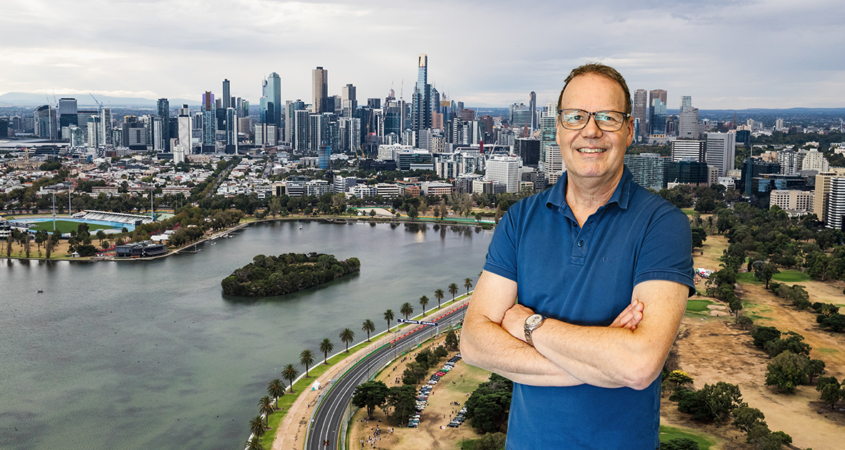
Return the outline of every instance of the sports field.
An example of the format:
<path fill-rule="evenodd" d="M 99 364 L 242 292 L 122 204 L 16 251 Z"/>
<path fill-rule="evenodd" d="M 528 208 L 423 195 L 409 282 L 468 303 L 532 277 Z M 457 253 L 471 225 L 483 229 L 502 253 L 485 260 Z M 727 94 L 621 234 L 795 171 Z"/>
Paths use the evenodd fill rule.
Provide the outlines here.
<path fill-rule="evenodd" d="M 81 222 L 77 222 L 62 220 L 56 220 L 56 230 L 63 234 L 68 233 L 73 230 L 77 230 Z M 38 231 L 44 230 L 49 232 L 53 232 L 53 221 L 43 221 L 45 222 L 40 222 L 34 225 L 31 229 Z M 111 228 L 110 226 L 94 224 L 89 223 L 88 226 L 89 232 L 94 232 L 101 229 L 106 230 Z"/>

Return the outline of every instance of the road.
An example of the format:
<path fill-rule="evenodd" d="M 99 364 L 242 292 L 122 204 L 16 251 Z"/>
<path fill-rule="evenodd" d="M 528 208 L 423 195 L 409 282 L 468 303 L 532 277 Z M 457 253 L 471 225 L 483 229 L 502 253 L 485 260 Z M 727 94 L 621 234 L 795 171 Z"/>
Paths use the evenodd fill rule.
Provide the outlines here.
<path fill-rule="evenodd" d="M 365 359 L 360 362 L 344 376 L 335 382 L 331 390 L 317 407 L 317 411 L 311 424 L 309 435 L 305 446 L 306 450 L 335 450 L 339 448 L 338 436 L 347 406 L 351 400 L 356 387 L 367 380 L 371 374 L 381 369 L 386 363 L 399 355 L 404 351 L 415 346 L 431 337 L 437 332 L 437 328 L 443 329 L 462 320 L 466 310 L 466 306 L 437 321 L 439 327 L 427 326 L 397 341 L 393 346 L 389 345 L 381 348 Z M 328 439 L 328 446 L 323 444 Z"/>

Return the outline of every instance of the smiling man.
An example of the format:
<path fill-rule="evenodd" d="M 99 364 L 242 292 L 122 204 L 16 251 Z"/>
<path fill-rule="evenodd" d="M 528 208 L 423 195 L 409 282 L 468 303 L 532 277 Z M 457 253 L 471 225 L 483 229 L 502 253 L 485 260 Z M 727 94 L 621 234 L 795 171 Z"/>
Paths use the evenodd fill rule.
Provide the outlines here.
<path fill-rule="evenodd" d="M 568 448 L 623 449 L 657 449 L 659 442 L 660 371 L 676 335 L 689 296 L 694 292 L 690 226 L 685 215 L 672 205 L 636 184 L 623 162 L 625 151 L 633 139 L 630 93 L 623 77 L 614 69 L 600 64 L 590 64 L 574 69 L 567 78 L 558 102 L 557 140 L 567 171 L 553 188 L 515 203 L 500 221 L 488 251 L 487 260 L 466 315 L 460 346 L 466 362 L 496 372 L 515 381 L 506 444 L 507 450 Z"/>

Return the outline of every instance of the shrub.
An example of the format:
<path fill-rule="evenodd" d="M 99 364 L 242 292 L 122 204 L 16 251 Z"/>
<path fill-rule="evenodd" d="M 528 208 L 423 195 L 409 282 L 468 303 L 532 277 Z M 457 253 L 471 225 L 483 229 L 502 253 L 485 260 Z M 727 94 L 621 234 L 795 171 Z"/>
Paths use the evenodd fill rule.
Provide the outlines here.
<path fill-rule="evenodd" d="M 676 438 L 660 443 L 660 450 L 698 450 L 699 448 L 698 443 L 688 438 Z"/>
<path fill-rule="evenodd" d="M 810 381 L 807 372 L 807 367 L 810 359 L 803 355 L 797 355 L 787 350 L 775 357 L 767 366 L 766 385 L 775 385 L 783 392 L 792 394 L 798 385 L 806 384 Z"/>

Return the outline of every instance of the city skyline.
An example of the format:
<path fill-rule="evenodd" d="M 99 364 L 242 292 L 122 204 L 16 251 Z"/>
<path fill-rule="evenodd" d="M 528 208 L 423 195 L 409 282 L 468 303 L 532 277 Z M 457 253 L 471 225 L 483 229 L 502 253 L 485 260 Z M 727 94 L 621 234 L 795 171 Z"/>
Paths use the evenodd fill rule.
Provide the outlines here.
<path fill-rule="evenodd" d="M 5 40 L 0 46 L 0 95 L 10 92 L 80 93 L 149 98 L 197 98 L 204 90 L 219 91 L 223 78 L 231 80 L 231 94 L 257 104 L 261 94 L 261 80 L 274 71 L 281 75 L 282 99 L 311 98 L 311 71 L 319 65 L 332 72 L 327 95 L 339 95 L 346 84 L 355 84 L 361 98 L 384 97 L 391 87 L 409 101 L 413 94 L 415 76 L 414 57 L 425 52 L 432 61 L 429 83 L 442 94 L 478 106 L 505 107 L 515 102 L 527 103 L 529 92 L 536 91 L 539 106 L 555 98 L 572 67 L 593 60 L 615 66 L 627 79 L 630 89 L 667 89 L 669 110 L 679 107 L 681 96 L 692 96 L 698 109 L 727 109 L 810 107 L 842 107 L 845 90 L 837 44 L 845 34 L 838 26 L 842 18 L 835 1 L 824 0 L 798 5 L 787 1 L 683 3 L 656 0 L 643 5 L 614 2 L 614 7 L 573 4 L 564 9 L 554 2 L 539 2 L 518 12 L 504 2 L 462 3 L 431 2 L 414 6 L 375 1 L 352 5 L 325 2 L 310 4 L 269 1 L 229 2 L 208 9 L 187 0 L 165 8 L 155 0 L 97 7 L 102 19 L 92 25 L 86 3 L 46 5 L 13 0 L 0 22 L 10 35 L 29 35 L 27 40 Z M 563 42 L 563 29 L 568 36 L 581 36 L 575 46 Z M 46 32 L 30 33 L 36 26 Z"/>

